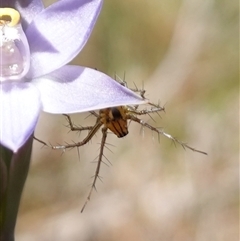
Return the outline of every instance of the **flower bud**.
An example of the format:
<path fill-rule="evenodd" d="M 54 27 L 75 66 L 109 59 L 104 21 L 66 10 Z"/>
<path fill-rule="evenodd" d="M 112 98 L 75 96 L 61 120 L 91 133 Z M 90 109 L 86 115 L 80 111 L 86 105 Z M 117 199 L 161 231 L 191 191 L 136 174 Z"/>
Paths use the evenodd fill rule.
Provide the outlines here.
<path fill-rule="evenodd" d="M 20 23 L 20 14 L 16 10 L 9 8 L 0 8 L 0 82 L 13 81 L 17 81 L 22 79 L 26 75 L 29 70 L 30 64 L 30 53 L 29 46 L 27 40 Z"/>

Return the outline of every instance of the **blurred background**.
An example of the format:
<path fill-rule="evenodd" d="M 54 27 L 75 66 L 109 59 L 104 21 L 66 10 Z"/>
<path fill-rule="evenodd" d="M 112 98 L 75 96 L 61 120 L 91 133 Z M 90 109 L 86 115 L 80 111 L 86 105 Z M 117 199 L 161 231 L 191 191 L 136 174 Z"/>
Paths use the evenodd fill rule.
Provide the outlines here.
<path fill-rule="evenodd" d="M 154 116 L 154 121 L 146 115 L 143 119 L 156 127 L 163 127 L 165 131 L 194 147 L 207 152 L 208 156 L 182 149 L 179 145 L 174 146 L 170 140 L 161 137 L 160 144 L 156 135 L 146 128 L 142 131 L 140 125 L 132 122 L 129 127 L 129 134 L 124 138 L 119 139 L 112 134 L 108 135 L 109 150 L 105 149 L 105 155 L 110 160 L 112 165 L 102 165 L 100 172 L 103 182 L 97 181 L 97 192 L 93 192 L 91 199 L 82 214 L 80 212 L 89 192 L 96 166 L 93 161 L 98 154 L 101 132 L 96 135 L 89 144 L 79 149 L 79 156 L 76 149 L 64 152 L 50 150 L 35 142 L 30 170 L 23 195 L 16 230 L 16 241 L 49 241 L 53 240 L 64 241 L 133 241 L 159 240 L 168 241 L 213 241 L 238 240 L 239 220 L 238 216 L 239 194 L 238 184 L 239 118 L 238 53 L 238 10 L 237 1 L 217 0 L 183 0 L 179 1 L 167 0 L 130 0 L 126 1 L 112 0 L 105 0 L 101 14 L 93 32 L 85 48 L 72 63 L 97 69 L 113 77 L 116 74 L 127 81 L 129 87 L 134 87 L 134 83 L 140 88 L 144 86 L 147 98 L 166 107 L 166 113 Z M 81 140 L 85 134 L 69 133 L 65 117 L 42 113 L 36 131 L 37 137 L 53 144 Z M 73 116 L 74 123 L 80 125 L 91 125 L 96 120 L 85 113 Z M 52 3 L 45 0 L 46 7 Z"/>

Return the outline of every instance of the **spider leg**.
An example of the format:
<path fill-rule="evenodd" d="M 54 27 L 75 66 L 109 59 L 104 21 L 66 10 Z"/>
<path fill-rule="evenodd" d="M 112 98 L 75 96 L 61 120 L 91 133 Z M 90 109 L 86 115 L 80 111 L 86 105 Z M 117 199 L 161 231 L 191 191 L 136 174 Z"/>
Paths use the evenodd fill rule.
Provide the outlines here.
<path fill-rule="evenodd" d="M 76 146 L 77 147 L 81 146 L 87 143 L 93 136 L 98 130 L 100 128 L 101 124 L 101 123 L 98 118 L 96 122 L 97 123 L 93 126 L 89 126 L 81 127 L 74 126 L 73 122 L 72 121 L 70 116 L 66 114 L 62 114 L 66 117 L 70 127 L 71 131 L 81 131 L 88 130 L 90 131 L 85 139 L 81 142 L 72 144 L 73 145 L 68 145 L 56 146 L 50 145 L 35 136 L 32 138 L 45 146 L 49 147 L 49 146 L 53 149 L 61 149 L 72 148 Z M 98 117 L 98 116 L 94 111 L 94 116 Z"/>
<path fill-rule="evenodd" d="M 138 123 L 143 126 L 146 127 L 155 132 L 159 135 L 162 135 L 170 139 L 175 143 L 177 143 L 181 145 L 184 149 L 189 149 L 195 152 L 201 153 L 202 154 L 207 155 L 207 153 L 200 150 L 194 148 L 190 146 L 185 143 L 180 141 L 174 137 L 160 129 L 154 127 L 150 125 L 144 121 L 140 119 L 135 116 L 131 115 L 128 115 L 126 118 Z"/>
<path fill-rule="evenodd" d="M 91 114 L 98 118 L 100 116 L 94 111 L 89 111 L 90 113 Z"/>
<path fill-rule="evenodd" d="M 139 93 L 139 94 L 143 99 L 147 99 L 145 98 L 145 94 L 146 90 L 145 91 L 144 86 L 143 84 L 141 89 L 139 89 L 135 83 L 134 81 L 133 83 L 135 88 L 129 88 L 127 82 L 125 80 L 125 71 L 124 73 L 124 77 L 122 80 L 116 73 L 115 75 L 115 79 L 118 83 L 127 88 L 133 91 L 134 92 Z"/>
<path fill-rule="evenodd" d="M 93 189 L 96 189 L 96 182 L 99 177 L 100 179 L 99 174 L 102 161 L 103 163 L 102 159 L 103 155 L 104 157 L 104 153 L 103 153 L 106 141 L 107 135 L 107 127 L 103 127 L 102 130 L 102 138 L 100 147 L 100 151 L 97 163 L 96 171 L 95 171 L 93 183 L 92 183 L 90 191 L 87 197 L 87 199 L 84 204 L 81 210 L 81 212 L 83 212 L 87 204 L 90 200 Z"/>
<path fill-rule="evenodd" d="M 39 139 L 34 135 L 33 138 L 35 140 L 42 144 L 44 145 L 42 146 L 47 146 L 49 145 L 45 142 Z"/>
<path fill-rule="evenodd" d="M 73 131 L 78 131 L 89 130 L 93 129 L 93 126 L 87 126 L 83 127 L 75 126 L 72 121 L 70 116 L 66 114 L 62 114 L 67 118 L 68 124 L 69 122 L 69 126 L 72 132 Z"/>
<path fill-rule="evenodd" d="M 61 149 L 66 150 L 64 149 L 70 148 L 79 147 L 84 145 L 89 142 L 92 138 L 102 125 L 102 122 L 98 120 L 96 123 L 91 129 L 86 137 L 80 142 L 75 143 L 71 144 L 61 145 L 51 146 L 52 149 Z"/>
<path fill-rule="evenodd" d="M 128 112 L 129 112 L 136 115 L 144 115 L 154 113 L 159 113 L 161 111 L 165 111 L 165 108 L 158 105 L 151 104 L 152 106 L 152 108 L 150 109 L 137 110 L 136 108 L 128 107 Z"/>

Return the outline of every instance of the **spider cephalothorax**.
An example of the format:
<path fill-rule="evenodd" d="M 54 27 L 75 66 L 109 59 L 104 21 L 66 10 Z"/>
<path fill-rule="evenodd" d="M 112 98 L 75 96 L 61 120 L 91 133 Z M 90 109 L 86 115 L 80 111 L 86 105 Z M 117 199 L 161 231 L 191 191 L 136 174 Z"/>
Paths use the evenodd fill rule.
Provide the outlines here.
<path fill-rule="evenodd" d="M 126 112 L 127 114 L 127 108 L 123 106 L 119 106 L 121 107 L 115 107 L 103 109 L 99 111 L 100 119 L 101 122 L 103 123 L 104 127 L 110 130 L 116 135 L 120 138 L 125 136 L 128 134 L 127 117 Z"/>

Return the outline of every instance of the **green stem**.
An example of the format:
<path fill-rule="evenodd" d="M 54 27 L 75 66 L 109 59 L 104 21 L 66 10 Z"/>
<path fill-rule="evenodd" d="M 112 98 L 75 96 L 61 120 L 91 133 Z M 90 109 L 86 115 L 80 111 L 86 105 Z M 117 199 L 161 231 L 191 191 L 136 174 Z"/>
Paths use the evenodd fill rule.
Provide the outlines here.
<path fill-rule="evenodd" d="M 21 197 L 26 178 L 28 173 L 31 155 L 32 148 L 33 136 L 31 136 L 25 144 L 15 153 L 8 149 L 0 145 L 0 181 L 1 179 L 0 188 L 1 188 L 0 193 L 0 241 L 14 241 L 14 233 L 18 211 Z"/>

